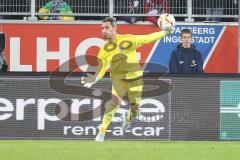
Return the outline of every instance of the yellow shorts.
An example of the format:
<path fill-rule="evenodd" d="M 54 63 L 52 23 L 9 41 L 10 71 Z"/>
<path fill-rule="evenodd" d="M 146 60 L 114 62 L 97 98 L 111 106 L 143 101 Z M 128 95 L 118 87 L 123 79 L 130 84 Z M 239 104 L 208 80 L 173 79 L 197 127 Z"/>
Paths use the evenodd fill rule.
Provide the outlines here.
<path fill-rule="evenodd" d="M 142 96 L 143 84 L 142 78 L 135 80 L 127 80 L 116 79 L 112 79 L 112 94 L 122 99 L 125 96 L 127 96 L 130 104 L 135 105 L 139 105 L 141 101 Z"/>

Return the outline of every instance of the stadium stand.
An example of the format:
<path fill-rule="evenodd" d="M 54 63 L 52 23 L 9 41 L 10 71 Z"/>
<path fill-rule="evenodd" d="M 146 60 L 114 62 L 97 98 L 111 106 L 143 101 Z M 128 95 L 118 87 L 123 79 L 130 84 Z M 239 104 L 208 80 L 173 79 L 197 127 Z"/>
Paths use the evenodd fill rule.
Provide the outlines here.
<path fill-rule="evenodd" d="M 184 20 L 188 21 L 192 19 L 199 21 L 206 20 L 206 17 L 215 17 L 220 18 L 224 21 L 236 21 L 236 18 L 238 18 L 238 0 L 230 0 L 226 1 L 220 0 L 215 0 L 216 4 L 217 5 L 213 6 L 211 0 L 166 0 L 169 8 L 169 12 L 172 14 L 180 21 Z M 144 2 L 149 1 L 156 3 L 160 0 L 138 0 L 138 8 L 137 12 L 129 12 L 129 4 L 134 2 L 134 0 L 124 0 L 120 1 L 116 0 L 97 0 L 99 1 L 91 0 L 66 0 L 67 3 L 70 4 L 73 9 L 73 16 L 80 17 L 77 19 L 96 19 L 108 16 L 113 17 L 130 17 L 128 16 L 141 17 L 154 16 L 154 15 L 145 14 L 147 13 L 144 9 Z M 36 17 L 39 15 L 38 11 L 40 7 L 44 5 L 48 0 L 0 0 L 0 14 L 1 18 L 8 19 L 23 19 L 23 17 Z M 216 8 L 216 6 L 224 6 L 223 10 L 223 14 L 219 14 L 215 15 L 206 11 Z M 161 11 L 161 7 L 160 5 L 155 8 Z M 161 12 L 155 15 L 156 16 L 160 16 Z M 55 13 L 50 14 L 45 15 L 54 15 Z"/>

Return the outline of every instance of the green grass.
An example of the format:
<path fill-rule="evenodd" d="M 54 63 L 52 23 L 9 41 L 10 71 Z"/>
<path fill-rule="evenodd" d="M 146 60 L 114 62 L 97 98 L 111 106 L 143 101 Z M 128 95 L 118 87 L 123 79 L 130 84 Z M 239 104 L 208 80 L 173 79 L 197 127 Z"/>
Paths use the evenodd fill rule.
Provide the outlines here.
<path fill-rule="evenodd" d="M 240 142 L 208 142 L 199 141 L 195 142 L 191 141 L 187 142 L 179 141 L 181 142 L 159 141 L 107 141 L 103 143 L 96 143 L 93 141 L 87 141 L 53 140 L 49 141 L 45 140 L 0 140 L 0 160 L 70 160 L 136 160 L 148 160 L 152 159 L 157 160 L 240 160 Z"/>

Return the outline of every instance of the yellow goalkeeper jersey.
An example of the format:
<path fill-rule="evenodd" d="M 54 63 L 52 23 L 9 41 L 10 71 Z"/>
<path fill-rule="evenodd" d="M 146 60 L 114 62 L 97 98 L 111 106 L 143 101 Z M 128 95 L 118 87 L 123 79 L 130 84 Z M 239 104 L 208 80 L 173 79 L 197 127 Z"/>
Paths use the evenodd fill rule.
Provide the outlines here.
<path fill-rule="evenodd" d="M 143 75 L 143 71 L 139 63 L 139 59 L 137 57 L 136 53 L 136 49 L 140 47 L 141 45 L 151 43 L 164 37 L 166 33 L 160 32 L 156 32 L 151 34 L 145 35 L 121 35 L 117 34 L 115 41 L 113 42 L 106 43 L 100 50 L 98 56 L 99 59 L 102 63 L 102 67 L 98 75 L 98 78 L 102 78 L 106 72 L 107 70 L 108 65 L 110 66 L 111 70 L 111 78 L 124 79 L 134 79 L 139 77 Z"/>

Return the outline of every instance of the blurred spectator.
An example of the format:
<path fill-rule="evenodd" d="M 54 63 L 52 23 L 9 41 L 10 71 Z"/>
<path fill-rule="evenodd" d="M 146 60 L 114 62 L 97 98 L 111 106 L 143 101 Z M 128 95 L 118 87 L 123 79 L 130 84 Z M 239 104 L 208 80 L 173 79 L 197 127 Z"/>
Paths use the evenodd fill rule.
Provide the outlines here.
<path fill-rule="evenodd" d="M 238 5 L 239 1 L 240 0 L 233 0 L 233 7 L 234 5 L 233 15 L 239 15 L 239 3 Z M 235 18 L 234 21 L 239 21 L 239 18 Z"/>
<path fill-rule="evenodd" d="M 227 15 L 239 15 L 238 10 L 239 6 L 238 8 L 238 4 L 239 0 L 229 0 L 229 1 L 225 7 L 224 14 Z M 227 18 L 226 20 L 226 18 L 223 20 L 228 21 L 238 21 L 238 18 L 233 18 L 233 17 L 231 18 Z"/>
<path fill-rule="evenodd" d="M 238 10 L 239 6 L 238 8 L 239 4 L 238 6 L 239 0 L 233 0 L 233 4 L 234 12 L 233 10 L 234 14 L 233 12 L 234 15 L 238 15 Z"/>
<path fill-rule="evenodd" d="M 224 8 L 227 4 L 226 5 L 227 1 L 225 0 L 210 0 L 212 1 L 208 1 L 206 8 L 206 15 L 212 15 L 214 16 L 207 17 L 206 20 L 209 21 L 215 21 L 219 22 L 221 19 L 220 17 L 216 17 L 213 15 L 223 15 Z"/>
<path fill-rule="evenodd" d="M 0 32 L 0 72 L 6 72 L 8 68 L 8 64 L 7 64 L 4 51 L 5 49 L 5 34 Z"/>
<path fill-rule="evenodd" d="M 121 13 L 128 14 L 139 14 L 140 12 L 140 8 L 141 8 L 140 4 L 140 0 L 128 0 L 126 4 L 124 1 L 121 1 L 119 4 L 122 6 L 119 8 L 123 8 L 123 12 Z M 135 16 L 125 16 L 118 19 L 123 20 L 131 24 L 135 23 L 141 19 L 141 17 Z M 128 10 L 124 10 L 125 7 Z"/>
<path fill-rule="evenodd" d="M 172 53 L 169 63 L 169 72 L 172 73 L 203 73 L 203 63 L 202 56 L 200 52 L 201 51 L 196 50 L 194 45 L 192 43 L 192 34 L 191 30 L 187 29 L 183 29 L 181 32 L 181 39 L 182 43 L 177 46 L 177 50 L 176 48 Z"/>
<path fill-rule="evenodd" d="M 233 0 L 234 5 L 237 5 L 238 4 L 238 0 Z"/>
<path fill-rule="evenodd" d="M 68 13 L 73 13 L 71 8 L 67 3 L 62 0 L 53 0 L 46 3 L 41 9 L 40 7 L 39 13 L 65 13 L 70 14 Z M 74 20 L 74 16 L 61 16 L 55 15 L 53 16 L 39 16 L 40 19 L 47 20 Z"/>
<path fill-rule="evenodd" d="M 152 14 L 158 14 L 169 13 L 169 8 L 168 4 L 166 0 L 144 0 L 144 13 L 147 14 L 151 15 Z M 149 21 L 155 24 L 156 25 L 157 25 L 158 17 L 152 16 L 147 16 L 143 19 Z"/>

